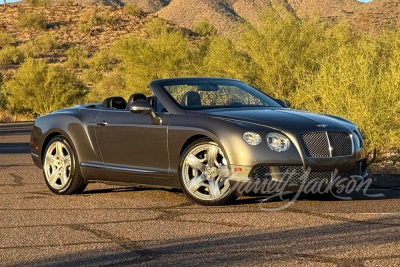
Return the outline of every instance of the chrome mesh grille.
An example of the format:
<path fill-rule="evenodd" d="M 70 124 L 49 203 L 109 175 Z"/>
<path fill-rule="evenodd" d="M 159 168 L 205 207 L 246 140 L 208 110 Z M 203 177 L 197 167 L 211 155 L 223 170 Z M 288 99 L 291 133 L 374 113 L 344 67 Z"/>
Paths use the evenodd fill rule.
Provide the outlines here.
<path fill-rule="evenodd" d="M 329 144 L 326 134 L 326 132 L 313 132 L 311 133 L 307 133 L 302 135 L 301 138 L 301 142 L 304 148 L 306 155 L 309 157 L 321 158 L 330 157 Z"/>
<path fill-rule="evenodd" d="M 323 158 L 344 156 L 348 156 L 352 155 L 353 151 L 353 147 L 352 138 L 350 134 L 345 132 L 322 132 L 314 132 L 308 133 L 301 135 L 300 140 L 303 146 L 305 153 L 308 157 L 319 158 Z M 331 146 L 332 151 L 329 150 Z"/>
<path fill-rule="evenodd" d="M 283 166 L 285 167 L 280 167 L 280 171 L 282 176 L 283 181 L 292 183 L 297 184 L 321 183 L 326 184 L 330 183 L 331 179 L 331 172 L 311 172 L 307 174 L 302 166 Z"/>
<path fill-rule="evenodd" d="M 351 180 L 353 176 L 358 176 L 363 174 L 366 170 L 366 161 L 362 160 L 357 162 L 355 166 L 352 170 L 343 171 L 323 172 L 313 172 L 307 173 L 302 166 L 283 166 L 279 167 L 279 173 L 271 173 L 271 168 L 268 166 L 258 166 L 252 171 L 250 179 L 255 180 L 259 179 L 263 181 L 266 180 L 272 180 L 277 175 L 282 178 L 281 182 L 286 182 L 294 184 L 308 184 L 312 183 L 327 184 L 338 180 L 342 181 Z"/>
<path fill-rule="evenodd" d="M 256 179 L 265 180 L 272 180 L 271 171 L 270 167 L 266 166 L 261 166 L 256 168 L 255 168 L 253 172 L 252 171 L 252 175 L 251 179 L 258 180 Z"/>
<path fill-rule="evenodd" d="M 349 133 L 341 132 L 328 132 L 328 135 L 329 139 L 332 149 L 332 155 L 333 157 L 342 156 L 348 156 L 352 154 L 353 150 L 352 138 L 350 134 Z"/>

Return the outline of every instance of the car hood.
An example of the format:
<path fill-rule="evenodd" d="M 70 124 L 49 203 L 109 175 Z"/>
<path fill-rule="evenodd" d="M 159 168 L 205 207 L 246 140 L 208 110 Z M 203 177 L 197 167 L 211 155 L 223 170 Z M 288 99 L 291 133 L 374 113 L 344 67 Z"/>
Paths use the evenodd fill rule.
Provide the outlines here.
<path fill-rule="evenodd" d="M 349 131 L 355 126 L 350 122 L 338 117 L 323 114 L 319 114 L 292 109 L 284 108 L 245 108 L 247 109 L 239 108 L 222 108 L 220 109 L 206 109 L 199 111 L 192 111 L 187 113 L 191 114 L 195 113 L 198 114 L 200 113 L 204 115 L 226 120 L 256 124 L 272 128 L 283 131 L 287 131 L 288 130 L 294 132 L 315 130 L 342 131 L 344 130 Z M 321 127 L 323 125 L 326 127 Z"/>

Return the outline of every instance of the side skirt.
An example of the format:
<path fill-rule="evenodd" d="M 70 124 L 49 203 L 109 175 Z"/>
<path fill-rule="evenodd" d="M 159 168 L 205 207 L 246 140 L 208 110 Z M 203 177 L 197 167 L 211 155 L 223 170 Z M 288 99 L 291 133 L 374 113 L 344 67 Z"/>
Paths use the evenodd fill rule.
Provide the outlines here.
<path fill-rule="evenodd" d="M 113 181 L 95 180 L 87 180 L 88 183 L 101 183 L 109 185 L 113 185 L 130 186 L 141 187 L 146 188 L 161 189 L 176 190 L 180 190 L 181 188 L 169 186 L 162 186 L 143 184 L 137 183 L 133 183 L 121 182 Z"/>

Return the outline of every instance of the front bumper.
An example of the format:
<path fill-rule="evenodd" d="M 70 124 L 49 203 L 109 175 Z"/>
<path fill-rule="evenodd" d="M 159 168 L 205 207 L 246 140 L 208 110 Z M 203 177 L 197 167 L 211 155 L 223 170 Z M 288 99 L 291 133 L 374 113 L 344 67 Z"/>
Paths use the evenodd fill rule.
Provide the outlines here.
<path fill-rule="evenodd" d="M 258 165 L 251 167 L 232 166 L 232 173 L 229 179 L 230 187 L 237 195 L 252 194 L 259 194 L 292 191 L 306 191 L 318 189 L 323 190 L 327 188 L 336 189 L 352 186 L 358 184 L 368 177 L 366 159 L 357 161 L 355 166 L 351 166 L 345 170 L 333 169 L 324 172 L 318 171 L 312 171 L 310 168 L 306 170 L 301 166 L 274 166 Z"/>

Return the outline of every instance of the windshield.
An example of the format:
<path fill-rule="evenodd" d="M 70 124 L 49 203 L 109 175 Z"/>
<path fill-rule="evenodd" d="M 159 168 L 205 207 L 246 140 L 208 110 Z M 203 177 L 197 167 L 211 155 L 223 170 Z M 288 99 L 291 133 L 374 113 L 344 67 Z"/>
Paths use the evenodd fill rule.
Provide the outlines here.
<path fill-rule="evenodd" d="M 171 81 L 161 82 L 159 85 L 165 89 L 171 96 L 182 108 L 187 109 L 216 108 L 225 107 L 223 108 L 232 107 L 282 107 L 271 98 L 258 90 L 246 84 L 239 81 L 222 79 L 184 79 L 177 81 Z"/>

